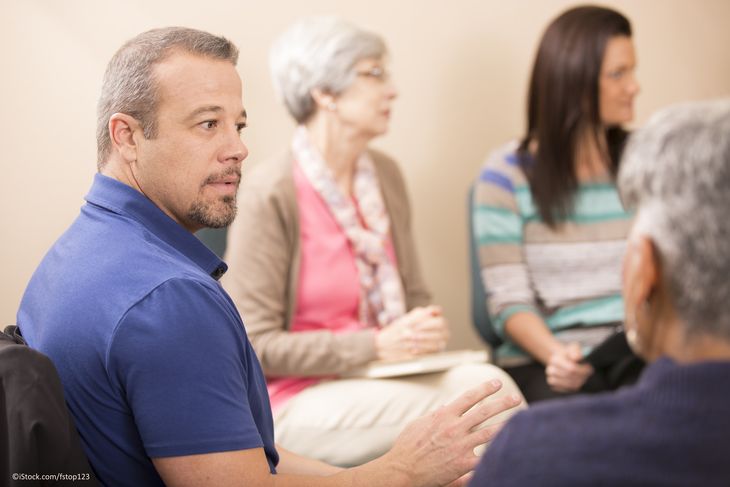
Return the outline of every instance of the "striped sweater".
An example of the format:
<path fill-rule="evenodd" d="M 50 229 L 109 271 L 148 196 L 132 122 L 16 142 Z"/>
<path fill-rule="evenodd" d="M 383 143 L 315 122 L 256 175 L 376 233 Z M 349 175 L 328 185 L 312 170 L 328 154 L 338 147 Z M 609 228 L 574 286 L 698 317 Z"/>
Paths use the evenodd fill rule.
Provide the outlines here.
<path fill-rule="evenodd" d="M 533 202 L 529 186 L 516 155 L 517 143 L 513 141 L 491 154 L 483 167 L 474 192 L 474 238 L 477 243 L 482 276 L 487 292 L 487 305 L 495 330 L 505 341 L 496 351 L 497 359 L 506 366 L 511 358 L 526 357 L 525 353 L 505 336 L 504 325 L 510 316 L 520 311 L 530 311 L 540 316 L 560 340 L 561 330 L 579 325 L 589 327 L 623 320 L 623 304 L 620 292 L 621 263 L 632 216 L 623 209 L 614 182 L 608 178 L 580 183 L 572 212 L 555 231 L 543 222 Z"/>

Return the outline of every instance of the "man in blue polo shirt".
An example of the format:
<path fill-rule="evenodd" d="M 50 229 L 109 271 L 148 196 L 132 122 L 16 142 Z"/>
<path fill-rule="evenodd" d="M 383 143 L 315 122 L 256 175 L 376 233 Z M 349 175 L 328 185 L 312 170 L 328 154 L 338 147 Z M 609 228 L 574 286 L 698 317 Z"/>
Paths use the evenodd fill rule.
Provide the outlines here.
<path fill-rule="evenodd" d="M 263 374 L 235 306 L 218 282 L 227 266 L 192 235 L 198 228 L 227 226 L 236 214 L 236 194 L 247 150 L 239 136 L 246 123 L 240 79 L 236 71 L 237 49 L 228 40 L 192 29 L 171 28 L 148 31 L 127 42 L 112 58 L 105 75 L 98 110 L 98 171 L 79 217 L 50 250 L 30 281 L 18 313 L 18 323 L 29 345 L 48 355 L 57 367 L 87 454 L 100 480 L 106 485 L 224 485 L 418 485 L 447 483 L 472 469 L 476 461 L 471 449 L 492 437 L 494 429 L 472 430 L 484 420 L 517 403 L 515 398 L 472 406 L 499 388 L 499 384 L 486 384 L 408 427 L 390 453 L 368 464 L 346 471 L 275 448 L 271 413 Z"/>

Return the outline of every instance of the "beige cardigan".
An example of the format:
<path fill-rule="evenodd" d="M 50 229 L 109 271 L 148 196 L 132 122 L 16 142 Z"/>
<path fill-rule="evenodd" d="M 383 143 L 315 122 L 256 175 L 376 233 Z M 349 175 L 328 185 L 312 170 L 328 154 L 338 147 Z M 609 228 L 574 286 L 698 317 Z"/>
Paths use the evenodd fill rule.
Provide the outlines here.
<path fill-rule="evenodd" d="M 299 220 L 292 166 L 294 161 L 290 151 L 269 160 L 261 162 L 244 175 L 238 197 L 238 215 L 229 230 L 225 259 L 230 268 L 221 281 L 241 314 L 249 337 L 267 376 L 310 376 L 342 373 L 375 358 L 374 329 L 336 334 L 326 330 L 301 333 L 288 333 L 296 305 L 299 265 Z M 429 304 L 431 299 L 421 275 L 412 234 L 410 209 L 404 181 L 396 163 L 382 153 L 370 150 L 391 224 L 392 236 L 408 309 Z"/>

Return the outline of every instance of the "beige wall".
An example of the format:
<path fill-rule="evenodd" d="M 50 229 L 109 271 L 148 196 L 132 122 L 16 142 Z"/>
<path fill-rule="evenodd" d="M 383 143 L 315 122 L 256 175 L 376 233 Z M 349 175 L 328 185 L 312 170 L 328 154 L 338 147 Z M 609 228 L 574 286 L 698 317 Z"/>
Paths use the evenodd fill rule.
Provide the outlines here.
<path fill-rule="evenodd" d="M 95 171 L 95 105 L 105 64 L 124 40 L 151 27 L 184 24 L 227 36 L 242 48 L 239 69 L 244 81 L 244 100 L 251 124 L 245 135 L 251 154 L 246 164 L 253 164 L 287 144 L 293 124 L 275 100 L 266 66 L 267 50 L 274 37 L 300 15 L 315 13 L 338 13 L 385 36 L 392 52 L 392 67 L 400 92 L 390 133 L 374 143 L 399 159 L 408 179 L 416 216 L 415 229 L 427 278 L 454 328 L 454 346 L 477 346 L 468 313 L 465 193 L 487 152 L 522 130 L 525 86 L 536 43 L 547 21 L 573 2 L 557 0 L 439 0 L 279 0 L 259 1 L 209 0 L 202 2 L 177 0 L 109 2 L 94 0 L 0 0 L 0 60 L 1 153 L 0 206 L 2 213 L 0 267 L 0 323 L 13 323 L 23 289 L 43 254 L 77 214 Z M 626 0 L 606 2 L 628 14 L 634 25 L 643 92 L 638 101 L 638 124 L 657 108 L 677 101 L 730 95 L 730 0 Z"/>

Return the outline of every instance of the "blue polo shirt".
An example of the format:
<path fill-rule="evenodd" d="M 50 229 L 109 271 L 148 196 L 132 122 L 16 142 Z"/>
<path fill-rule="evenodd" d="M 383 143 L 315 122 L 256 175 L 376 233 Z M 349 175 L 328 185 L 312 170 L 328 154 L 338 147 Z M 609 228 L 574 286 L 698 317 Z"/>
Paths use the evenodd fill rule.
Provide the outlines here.
<path fill-rule="evenodd" d="M 273 422 L 264 377 L 234 304 L 217 280 L 228 267 L 195 237 L 172 220 L 142 194 L 128 186 L 103 175 L 97 175 L 79 216 L 48 252 L 29 283 L 17 315 L 18 323 L 30 346 L 49 356 L 59 371 L 68 403 L 90 462 L 103 484 L 138 487 L 164 485 L 149 458 L 197 454 L 264 447 L 272 474 L 279 459 L 274 445 Z"/>

